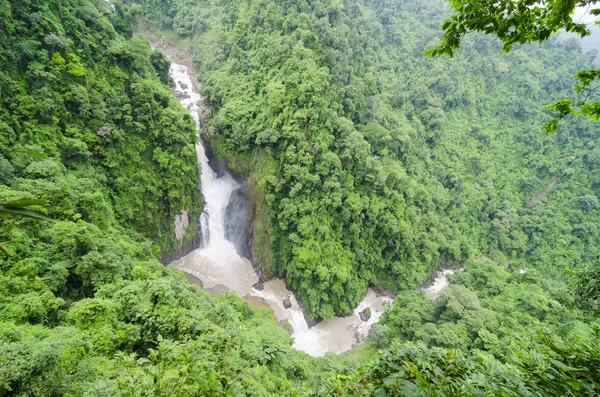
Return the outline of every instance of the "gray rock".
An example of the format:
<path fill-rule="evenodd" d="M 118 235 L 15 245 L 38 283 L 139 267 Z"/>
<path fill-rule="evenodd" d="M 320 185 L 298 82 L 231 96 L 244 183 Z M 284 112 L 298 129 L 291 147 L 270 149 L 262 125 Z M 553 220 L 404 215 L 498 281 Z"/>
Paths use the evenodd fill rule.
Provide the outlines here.
<path fill-rule="evenodd" d="M 369 320 L 371 316 L 371 309 L 368 307 L 359 313 L 359 315 L 360 319 L 365 322 Z"/>
<path fill-rule="evenodd" d="M 290 298 L 285 298 L 283 301 L 283 305 L 285 309 L 287 309 L 291 308 L 292 304 Z"/>
<path fill-rule="evenodd" d="M 189 283 L 197 285 L 201 288 L 203 288 L 203 284 L 202 280 L 195 276 L 189 273 L 185 272 L 184 273 Z"/>
<path fill-rule="evenodd" d="M 225 229 L 225 238 L 233 243 L 239 255 L 252 261 L 251 250 L 251 224 L 250 205 L 248 195 L 245 187 L 233 190 L 226 208 L 224 223 Z"/>
<path fill-rule="evenodd" d="M 264 306 L 269 307 L 268 303 L 262 298 L 247 294 L 244 298 L 248 304 L 249 304 L 254 307 Z"/>
<path fill-rule="evenodd" d="M 208 292 L 214 295 L 221 296 L 222 296 L 223 291 L 227 291 L 230 288 L 223 284 L 219 284 L 209 289 Z"/>
<path fill-rule="evenodd" d="M 264 288 L 264 283 L 262 282 L 257 282 L 257 283 L 253 285 L 253 288 L 259 291 L 262 291 Z"/>

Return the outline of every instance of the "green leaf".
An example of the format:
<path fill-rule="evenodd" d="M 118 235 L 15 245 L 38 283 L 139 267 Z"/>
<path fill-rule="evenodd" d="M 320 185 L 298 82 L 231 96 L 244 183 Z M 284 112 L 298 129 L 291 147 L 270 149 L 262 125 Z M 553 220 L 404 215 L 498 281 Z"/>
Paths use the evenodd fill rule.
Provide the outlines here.
<path fill-rule="evenodd" d="M 26 209 L 18 207 L 13 207 L 4 205 L 0 205 L 0 217 L 4 217 L 10 215 L 19 215 L 39 219 L 50 221 L 54 221 L 42 213 L 34 210 Z"/>
<path fill-rule="evenodd" d="M 43 153 L 31 150 L 17 148 L 13 148 L 12 150 L 13 152 L 27 154 L 31 156 L 43 159 L 45 159 L 48 157 Z"/>
<path fill-rule="evenodd" d="M 0 205 L 4 206 L 13 207 L 20 207 L 18 208 L 26 207 L 34 205 L 45 205 L 49 202 L 45 199 L 22 199 L 18 200 L 1 203 L 0 204 Z"/>

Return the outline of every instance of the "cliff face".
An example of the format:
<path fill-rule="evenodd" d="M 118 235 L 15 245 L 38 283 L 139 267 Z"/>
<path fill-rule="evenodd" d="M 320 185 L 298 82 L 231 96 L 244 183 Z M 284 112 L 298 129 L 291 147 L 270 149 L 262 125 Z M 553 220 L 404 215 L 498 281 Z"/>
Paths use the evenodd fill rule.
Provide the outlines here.
<path fill-rule="evenodd" d="M 234 154 L 224 149 L 220 142 L 219 137 L 214 137 L 210 140 L 211 154 L 218 165 L 217 169 L 224 166 L 236 179 L 243 182 L 242 188 L 235 192 L 228 208 L 231 212 L 230 227 L 231 236 L 240 254 L 250 259 L 262 280 L 275 276 L 275 268 L 271 240 L 269 235 L 270 227 L 270 220 L 267 212 L 265 179 L 273 173 L 273 160 L 265 150 L 257 150 L 249 155 Z M 240 210 L 241 217 L 234 219 L 234 212 Z M 239 226 L 233 226 L 234 222 Z"/>

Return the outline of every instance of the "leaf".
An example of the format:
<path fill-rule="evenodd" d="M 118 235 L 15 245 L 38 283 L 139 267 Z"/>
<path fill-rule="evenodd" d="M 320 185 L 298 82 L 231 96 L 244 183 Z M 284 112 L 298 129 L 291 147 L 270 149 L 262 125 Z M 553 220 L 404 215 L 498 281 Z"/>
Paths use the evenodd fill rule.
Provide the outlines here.
<path fill-rule="evenodd" d="M 22 199 L 18 200 L 1 203 L 0 204 L 1 206 L 18 207 L 23 208 L 21 207 L 26 207 L 34 205 L 44 205 L 48 203 L 49 202 L 45 199 Z"/>
<path fill-rule="evenodd" d="M 585 368 L 577 368 L 569 366 L 560 361 L 551 358 L 550 362 L 551 362 L 561 370 L 565 372 L 585 372 L 588 370 Z"/>
<path fill-rule="evenodd" d="M 578 381 L 574 380 L 567 380 L 566 383 L 568 383 L 572 388 L 576 390 L 580 390 L 582 386 L 582 383 Z"/>
<path fill-rule="evenodd" d="M 45 159 L 48 157 L 43 153 L 31 150 L 17 148 L 13 148 L 12 150 L 13 152 L 27 154 L 31 156 L 43 159 Z"/>
<path fill-rule="evenodd" d="M 13 207 L 4 205 L 0 205 L 0 218 L 9 215 L 19 215 L 39 219 L 50 221 L 54 221 L 42 213 L 34 210 L 26 209 L 18 207 Z"/>
<path fill-rule="evenodd" d="M 556 132 L 558 125 L 558 120 L 556 119 L 552 119 L 543 124 L 542 127 L 543 131 L 548 134 L 552 134 L 552 133 Z"/>

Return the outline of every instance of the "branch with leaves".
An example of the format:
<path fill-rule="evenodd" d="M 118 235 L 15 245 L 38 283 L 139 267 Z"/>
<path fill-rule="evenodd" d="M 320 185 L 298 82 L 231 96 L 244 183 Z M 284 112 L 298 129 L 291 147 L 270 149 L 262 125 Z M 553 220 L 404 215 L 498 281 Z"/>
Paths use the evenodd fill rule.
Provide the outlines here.
<path fill-rule="evenodd" d="M 595 80 L 600 76 L 600 69 L 598 70 L 583 70 L 578 72 L 575 76 L 580 82 L 573 90 L 577 93 L 587 92 L 583 100 L 577 101 L 577 107 L 573 107 L 573 102 L 569 99 L 560 100 L 546 107 L 554 112 L 552 119 L 545 123 L 543 126 L 544 131 L 548 133 L 552 133 L 556 131 L 559 121 L 571 114 L 585 116 L 592 120 L 596 121 L 600 121 L 600 102 L 588 102 L 590 95 L 600 88 L 600 85 L 594 87 L 590 87 Z"/>

